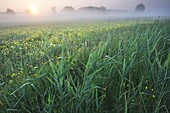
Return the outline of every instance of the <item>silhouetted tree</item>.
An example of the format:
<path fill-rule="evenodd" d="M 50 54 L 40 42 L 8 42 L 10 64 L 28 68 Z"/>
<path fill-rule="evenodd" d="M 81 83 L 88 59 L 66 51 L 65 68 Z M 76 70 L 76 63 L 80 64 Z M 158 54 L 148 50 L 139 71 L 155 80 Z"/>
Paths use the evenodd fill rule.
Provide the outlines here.
<path fill-rule="evenodd" d="M 64 12 L 71 12 L 76 10 L 71 6 L 66 6 L 61 10 Z"/>
<path fill-rule="evenodd" d="M 103 6 L 99 7 L 92 6 L 89 6 L 85 7 L 79 8 L 80 11 L 100 11 L 98 12 L 102 11 L 106 11 L 106 7 Z"/>
<path fill-rule="evenodd" d="M 138 4 L 135 8 L 135 11 L 140 12 L 145 11 L 145 7 L 143 3 Z"/>
<path fill-rule="evenodd" d="M 28 15 L 31 15 L 31 9 L 28 9 L 24 12 Z"/>
<path fill-rule="evenodd" d="M 56 7 L 54 5 L 52 8 L 51 6 L 52 13 L 56 13 Z"/>
<path fill-rule="evenodd" d="M 11 15 L 15 14 L 15 11 L 11 9 L 7 8 L 7 11 L 6 9 L 5 14 Z"/>

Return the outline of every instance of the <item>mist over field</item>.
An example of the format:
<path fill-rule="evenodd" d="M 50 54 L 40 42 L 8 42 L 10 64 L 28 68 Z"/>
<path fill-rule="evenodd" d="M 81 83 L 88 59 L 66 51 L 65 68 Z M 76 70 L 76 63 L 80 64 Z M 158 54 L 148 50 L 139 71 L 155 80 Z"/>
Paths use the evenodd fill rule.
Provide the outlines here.
<path fill-rule="evenodd" d="M 170 14 L 169 13 L 170 9 L 168 6 L 169 2 L 168 0 L 162 1 L 157 0 L 153 1 L 153 0 L 149 1 L 143 0 L 137 1 L 131 0 L 133 1 L 119 1 L 119 2 L 112 0 L 108 0 L 107 2 L 102 0 L 98 1 L 99 0 L 94 0 L 93 2 L 83 1 L 81 2 L 77 0 L 68 2 L 63 0 L 59 2 L 59 0 L 54 2 L 50 1 L 47 1 L 43 2 L 39 0 L 35 1 L 32 0 L 24 2 L 20 0 L 16 0 L 21 3 L 17 5 L 19 6 L 14 6 L 17 2 L 16 3 L 12 1 L 2 1 L 0 5 L 0 24 L 13 24 L 20 23 L 24 24 L 31 23 L 51 22 L 72 21 L 79 21 L 92 20 L 123 19 L 135 18 L 152 17 L 160 17 L 169 18 Z"/>
<path fill-rule="evenodd" d="M 24 13 L 18 13 L 14 15 L 10 15 L 2 14 L 0 16 L 0 24 L 22 24 L 33 23 L 50 22 L 75 21 L 80 21 L 78 22 L 89 20 L 105 20 L 112 19 L 110 20 L 119 19 L 133 19 L 137 18 L 152 17 L 156 17 L 156 18 L 160 17 L 169 18 L 170 16 L 170 15 L 164 12 L 137 12 L 133 11 L 115 12 L 85 12 L 81 11 L 83 12 L 72 12 L 66 13 L 68 12 L 62 13 L 63 12 L 57 13 L 56 14 L 50 13 L 45 15 L 41 15 L 33 16 L 27 15 Z"/>
<path fill-rule="evenodd" d="M 170 1 L 168 0 L 160 1 L 162 0 L 137 0 L 139 1 L 133 0 L 126 0 L 128 1 L 121 0 L 117 1 L 113 0 L 95 0 L 88 2 L 90 1 L 70 0 L 72 1 L 64 0 L 45 1 L 41 0 L 24 0 L 26 1 L 20 0 L 11 1 L 9 0 L 2 0 L 0 4 L 0 23 L 2 24 L 19 23 L 28 23 L 45 22 L 49 22 L 53 21 L 57 22 L 62 21 L 74 21 L 91 20 L 112 19 L 122 19 L 129 18 L 150 17 L 169 17 L 170 8 L 169 7 Z M 134 7 L 140 4 L 144 4 L 144 11 L 142 12 L 136 12 Z M 90 9 L 105 10 L 101 12 L 90 11 L 88 12 L 81 11 L 79 10 L 83 8 L 86 9 L 92 8 Z M 16 13 L 15 15 L 6 15 L 5 12 L 9 9 Z M 75 11 L 72 12 L 66 13 L 61 12 L 66 7 L 70 10 L 70 9 Z M 32 13 L 34 15 L 27 15 L 26 12 Z M 51 12 L 53 12 L 54 10 L 55 14 Z"/>

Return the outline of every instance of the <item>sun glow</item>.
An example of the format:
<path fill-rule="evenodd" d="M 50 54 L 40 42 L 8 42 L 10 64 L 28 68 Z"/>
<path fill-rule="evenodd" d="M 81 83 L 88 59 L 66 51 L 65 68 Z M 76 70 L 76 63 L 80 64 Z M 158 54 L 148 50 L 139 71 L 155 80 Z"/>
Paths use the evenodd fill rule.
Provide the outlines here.
<path fill-rule="evenodd" d="M 35 5 L 31 5 L 30 8 L 31 14 L 36 15 L 40 14 L 39 13 L 39 10 L 37 6 Z"/>

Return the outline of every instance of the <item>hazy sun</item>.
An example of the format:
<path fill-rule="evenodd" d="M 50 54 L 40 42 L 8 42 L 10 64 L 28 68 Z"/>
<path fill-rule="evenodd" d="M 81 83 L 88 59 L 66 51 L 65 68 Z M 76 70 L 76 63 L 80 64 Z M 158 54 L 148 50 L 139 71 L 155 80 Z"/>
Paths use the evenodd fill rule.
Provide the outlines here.
<path fill-rule="evenodd" d="M 33 15 L 37 15 L 39 12 L 39 10 L 37 6 L 35 5 L 31 5 L 30 8 L 30 10 Z"/>

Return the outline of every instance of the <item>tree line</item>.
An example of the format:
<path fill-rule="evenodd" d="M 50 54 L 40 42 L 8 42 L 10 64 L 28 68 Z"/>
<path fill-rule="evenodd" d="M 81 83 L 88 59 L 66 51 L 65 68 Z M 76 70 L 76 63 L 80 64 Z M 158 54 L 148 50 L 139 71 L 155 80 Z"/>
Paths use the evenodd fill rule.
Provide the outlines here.
<path fill-rule="evenodd" d="M 99 12 L 110 11 L 114 11 L 112 10 L 108 10 L 106 7 L 102 6 L 98 7 L 94 6 L 84 6 L 86 7 L 82 7 L 78 9 L 78 11 L 82 11 L 93 12 Z M 141 12 L 145 11 L 145 5 L 143 3 L 139 3 L 141 4 L 136 5 L 135 10 L 137 12 Z M 77 11 L 71 6 L 66 6 L 60 11 L 65 12 L 70 12 Z M 4 14 L 13 15 L 17 13 L 12 9 L 8 8 L 7 8 L 5 12 L 4 13 Z M 54 14 L 55 13 L 57 12 L 56 7 L 57 6 L 53 6 L 52 8 L 51 6 L 51 10 Z M 31 13 L 31 9 L 27 9 L 25 12 L 26 14 L 30 14 Z M 121 11 L 126 11 L 124 10 L 118 10 Z"/>
<path fill-rule="evenodd" d="M 112 11 L 117 11 L 122 12 L 126 10 L 117 10 L 109 9 L 109 11 L 106 7 L 102 6 L 98 7 L 94 6 L 84 6 L 86 7 L 82 7 L 78 9 L 77 11 L 82 11 L 93 12 L 97 12 Z M 139 3 L 141 4 L 136 5 L 135 10 L 137 12 L 141 12 L 145 11 L 145 5 L 143 3 Z M 60 11 L 65 12 L 71 12 L 76 11 L 76 9 L 73 8 L 75 7 L 70 6 L 66 6 Z M 51 8 L 53 13 L 54 13 L 58 12 L 56 11 L 56 7 L 54 6 L 52 7 Z"/>

